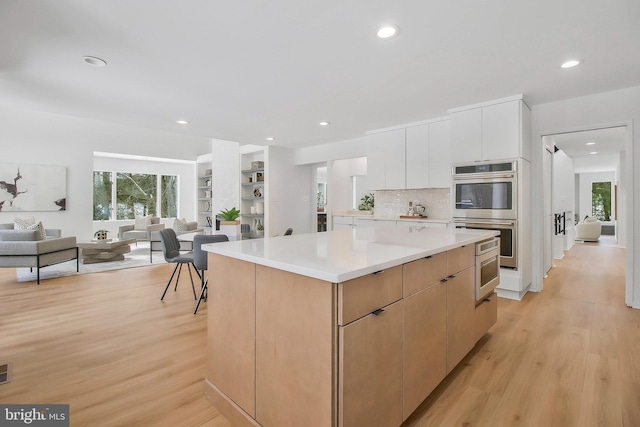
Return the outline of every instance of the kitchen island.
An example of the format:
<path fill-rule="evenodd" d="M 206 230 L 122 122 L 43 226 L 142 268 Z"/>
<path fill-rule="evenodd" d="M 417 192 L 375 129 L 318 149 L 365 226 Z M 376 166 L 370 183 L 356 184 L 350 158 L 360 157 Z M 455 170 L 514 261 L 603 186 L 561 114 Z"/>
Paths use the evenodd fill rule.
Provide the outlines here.
<path fill-rule="evenodd" d="M 399 426 L 462 359 L 495 321 L 497 310 L 495 294 L 477 303 L 475 297 L 475 243 L 495 237 L 495 232 L 394 225 L 211 244 L 203 246 L 209 253 L 208 346 L 206 393 L 215 406 L 235 425 L 260 426 Z"/>

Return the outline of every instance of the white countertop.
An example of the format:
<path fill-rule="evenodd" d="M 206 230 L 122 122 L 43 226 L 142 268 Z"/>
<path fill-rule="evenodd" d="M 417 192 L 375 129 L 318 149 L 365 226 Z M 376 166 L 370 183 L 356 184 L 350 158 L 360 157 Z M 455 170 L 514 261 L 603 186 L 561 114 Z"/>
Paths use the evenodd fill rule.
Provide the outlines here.
<path fill-rule="evenodd" d="M 406 225 L 386 225 L 375 227 L 367 227 L 318 233 L 298 234 L 261 239 L 243 240 L 202 245 L 203 249 L 210 252 L 282 270 L 330 282 L 338 283 L 458 247 L 474 243 L 498 235 L 496 231 L 434 228 Z"/>

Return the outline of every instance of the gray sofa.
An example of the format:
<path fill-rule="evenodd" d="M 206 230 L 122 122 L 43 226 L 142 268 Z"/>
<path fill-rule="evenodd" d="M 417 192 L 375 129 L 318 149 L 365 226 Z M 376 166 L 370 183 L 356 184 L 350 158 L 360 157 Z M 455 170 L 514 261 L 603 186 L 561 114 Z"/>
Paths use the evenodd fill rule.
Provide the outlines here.
<path fill-rule="evenodd" d="M 147 226 L 143 229 L 135 229 L 135 224 L 120 226 L 118 234 L 119 239 L 129 239 L 134 238 L 138 241 L 151 241 L 152 233 L 164 229 L 165 225 L 160 223 L 160 217 L 151 217 L 151 225 Z"/>
<path fill-rule="evenodd" d="M 15 230 L 13 222 L 8 224 L 0 224 L 0 267 L 17 268 L 27 267 L 37 269 L 37 284 L 40 284 L 40 268 L 76 259 L 76 271 L 79 271 L 78 250 L 75 237 L 61 237 L 61 231 L 57 229 L 46 229 L 47 239 L 39 240 L 39 232 L 35 230 Z"/>
<path fill-rule="evenodd" d="M 160 235 L 159 231 L 154 231 L 151 233 L 150 244 L 150 262 L 152 262 L 152 253 L 155 251 L 162 251 L 162 244 L 160 239 Z M 196 233 L 204 231 L 204 229 L 199 227 L 197 221 L 193 221 L 191 222 L 187 222 L 186 226 L 186 230 L 182 231 L 178 231 L 174 229 L 179 240 L 181 235 L 189 233 Z M 192 250 L 193 241 L 181 241 L 180 246 L 181 250 L 189 251 Z"/>

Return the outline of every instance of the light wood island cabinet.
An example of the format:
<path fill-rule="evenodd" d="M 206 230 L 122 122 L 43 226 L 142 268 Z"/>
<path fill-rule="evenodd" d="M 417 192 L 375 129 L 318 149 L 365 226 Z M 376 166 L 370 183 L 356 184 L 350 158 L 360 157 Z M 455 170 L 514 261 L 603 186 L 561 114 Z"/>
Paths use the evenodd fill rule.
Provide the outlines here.
<path fill-rule="evenodd" d="M 366 425 L 397 427 L 420 405 L 492 324 L 495 302 L 480 305 L 476 311 L 473 295 L 474 275 L 473 244 L 435 254 L 338 283 L 311 277 L 213 253 L 209 254 L 209 270 L 217 272 L 209 276 L 208 361 L 206 393 L 215 406 L 236 426 L 282 426 L 289 425 L 355 427 Z"/>

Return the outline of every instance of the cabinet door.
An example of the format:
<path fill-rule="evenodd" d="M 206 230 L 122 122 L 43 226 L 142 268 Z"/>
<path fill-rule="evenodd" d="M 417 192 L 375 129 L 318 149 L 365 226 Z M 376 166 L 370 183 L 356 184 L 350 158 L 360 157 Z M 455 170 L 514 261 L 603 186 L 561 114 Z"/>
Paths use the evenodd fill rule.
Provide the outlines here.
<path fill-rule="evenodd" d="M 429 131 L 428 178 L 429 188 L 450 188 L 452 183 L 451 157 L 450 150 L 450 121 L 446 120 L 429 124 Z M 409 152 L 406 157 L 409 158 Z"/>
<path fill-rule="evenodd" d="M 494 160 L 515 158 L 520 157 L 521 129 L 520 113 L 521 101 L 517 100 L 488 106 L 482 108 L 482 160 Z"/>
<path fill-rule="evenodd" d="M 474 328 L 475 316 L 475 292 L 474 285 L 475 269 L 471 267 L 456 274 L 446 282 L 447 288 L 447 373 L 451 372 L 455 367 L 473 347 L 475 343 L 476 332 Z"/>
<path fill-rule="evenodd" d="M 446 376 L 446 286 L 444 282 L 432 286 L 404 299 L 404 344 L 403 401 L 403 421 L 407 418 Z"/>
<path fill-rule="evenodd" d="M 479 161 L 482 157 L 481 146 L 482 148 L 482 108 L 478 108 L 456 112 L 451 114 L 451 137 L 450 154 L 452 163 Z"/>
<path fill-rule="evenodd" d="M 367 144 L 369 147 L 367 153 L 367 173 L 369 186 L 372 190 L 387 189 L 402 189 L 406 188 L 405 172 L 405 129 L 390 131 L 367 136 Z"/>
<path fill-rule="evenodd" d="M 402 300 L 384 308 L 383 312 L 366 316 L 346 326 L 339 328 L 339 389 L 338 393 L 339 403 L 339 427 L 361 426 L 398 427 L 402 422 L 402 382 L 403 346 L 402 337 L 403 319 Z"/>
<path fill-rule="evenodd" d="M 337 355 L 335 348 L 337 333 L 332 309 L 335 285 L 316 279 L 259 265 L 255 269 L 256 290 L 255 341 L 255 390 L 256 402 L 255 419 L 261 426 L 293 426 L 310 425 L 309 420 L 313 420 L 313 426 L 330 426 L 334 423 L 331 414 L 335 414 L 334 393 L 334 362 Z M 232 371 L 227 374 L 234 377 L 237 373 Z"/>
<path fill-rule="evenodd" d="M 425 188 L 429 187 L 429 171 L 430 165 L 429 160 L 429 125 L 425 124 L 420 126 L 411 127 L 406 129 L 406 184 L 407 188 Z M 446 147 L 448 157 L 448 144 Z"/>
<path fill-rule="evenodd" d="M 208 320 L 208 378 L 223 392 L 248 414 L 255 417 L 255 367 L 256 363 L 255 346 L 255 273 L 256 269 L 255 264 L 215 254 L 208 254 L 209 271 L 217 273 L 210 275 L 208 289 L 210 293 Z"/>

